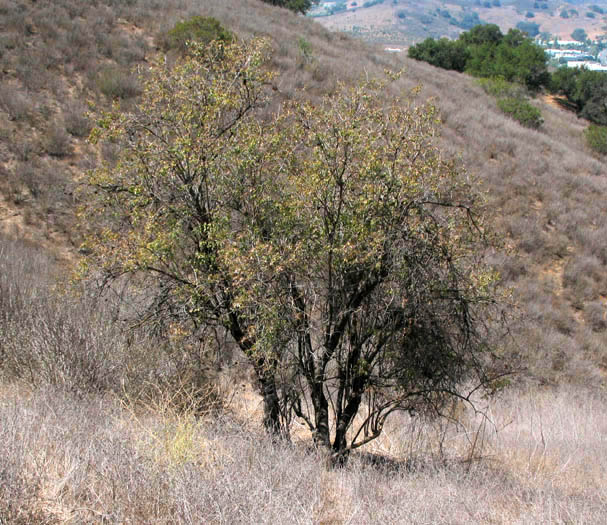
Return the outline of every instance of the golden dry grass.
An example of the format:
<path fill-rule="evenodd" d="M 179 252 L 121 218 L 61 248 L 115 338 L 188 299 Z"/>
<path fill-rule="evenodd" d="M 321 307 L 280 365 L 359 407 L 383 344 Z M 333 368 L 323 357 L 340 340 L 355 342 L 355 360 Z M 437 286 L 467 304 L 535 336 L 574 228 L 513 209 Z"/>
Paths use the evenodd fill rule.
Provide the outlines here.
<path fill-rule="evenodd" d="M 0 431 L 0 455 L 3 479 L 0 518 L 6 522 L 67 523 L 430 523 L 442 524 L 471 523 L 602 523 L 607 517 L 607 496 L 603 476 L 607 454 L 605 400 L 601 394 L 579 388 L 512 393 L 488 406 L 489 423 L 462 413 L 463 427 L 414 422 L 397 417 L 381 447 L 382 455 L 367 452 L 354 455 L 347 466 L 336 470 L 328 468 L 321 453 L 304 446 L 272 443 L 257 430 L 243 426 L 227 415 L 204 420 L 167 408 L 150 410 L 122 408 L 110 399 L 77 400 L 53 390 L 26 391 L 6 384 L 1 388 L 0 415 L 5 423 Z"/>

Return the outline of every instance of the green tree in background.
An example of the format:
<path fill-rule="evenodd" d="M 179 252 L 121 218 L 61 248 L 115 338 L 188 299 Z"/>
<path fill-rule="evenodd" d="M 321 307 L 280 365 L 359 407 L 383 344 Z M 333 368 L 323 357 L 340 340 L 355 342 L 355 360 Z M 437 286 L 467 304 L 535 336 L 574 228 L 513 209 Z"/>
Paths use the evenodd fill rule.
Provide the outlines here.
<path fill-rule="evenodd" d="M 261 0 L 272 5 L 286 8 L 298 13 L 304 13 L 308 11 L 313 4 L 318 2 L 311 0 Z"/>
<path fill-rule="evenodd" d="M 553 92 L 564 95 L 580 116 L 602 126 L 607 125 L 607 75 L 599 71 L 591 71 L 585 68 L 576 69 L 572 68 L 561 68 L 552 75 L 550 87 Z"/>
<path fill-rule="evenodd" d="M 588 36 L 585 30 L 581 28 L 577 28 L 572 32 L 571 37 L 575 40 L 581 42 L 585 42 L 588 38 Z"/>
<path fill-rule="evenodd" d="M 230 42 L 233 38 L 231 33 L 222 26 L 219 21 L 211 17 L 194 16 L 186 20 L 178 22 L 175 25 L 166 35 L 161 43 L 165 49 L 177 49 L 184 52 L 188 42 L 194 41 L 207 44 L 214 40 L 219 40 L 225 42 Z"/>
<path fill-rule="evenodd" d="M 534 22 L 529 22 L 523 21 L 516 24 L 516 28 L 525 33 L 530 37 L 534 37 L 540 34 L 540 25 Z"/>
<path fill-rule="evenodd" d="M 461 34 L 457 41 L 445 39 L 435 40 L 430 38 L 421 43 L 409 48 L 409 57 L 419 60 L 423 60 L 442 68 L 463 71 L 479 77 L 501 77 L 509 82 L 518 82 L 535 91 L 548 84 L 550 80 L 544 51 L 530 40 L 524 33 L 517 29 L 512 29 L 504 36 L 497 25 L 489 24 L 476 26 L 471 30 Z"/>
<path fill-rule="evenodd" d="M 435 66 L 445 69 L 463 72 L 466 66 L 469 56 L 465 46 L 458 42 L 443 38 L 436 40 L 432 38 L 428 38 L 422 42 L 409 48 L 409 57 L 419 60 L 427 62 Z"/>

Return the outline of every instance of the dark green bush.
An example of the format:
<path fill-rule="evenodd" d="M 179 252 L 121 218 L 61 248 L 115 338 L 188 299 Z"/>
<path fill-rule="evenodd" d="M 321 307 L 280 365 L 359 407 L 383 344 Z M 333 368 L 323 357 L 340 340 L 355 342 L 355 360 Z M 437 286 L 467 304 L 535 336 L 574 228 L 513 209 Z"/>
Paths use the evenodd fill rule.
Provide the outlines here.
<path fill-rule="evenodd" d="M 588 36 L 586 32 L 583 28 L 577 28 L 571 33 L 571 37 L 575 40 L 581 42 L 585 42 L 588 38 Z"/>
<path fill-rule="evenodd" d="M 294 12 L 303 14 L 311 8 L 313 3 L 312 0 L 261 0 L 267 3 L 277 6 L 282 7 L 289 9 Z M 383 2 L 383 0 L 380 1 Z"/>
<path fill-rule="evenodd" d="M 533 37 L 537 36 L 540 32 L 540 25 L 534 22 L 520 21 L 522 22 L 517 23 L 516 28 L 533 38 Z"/>
<path fill-rule="evenodd" d="M 161 39 L 160 44 L 165 50 L 176 49 L 182 52 L 186 50 L 188 41 L 195 41 L 204 43 L 208 43 L 214 40 L 220 40 L 226 42 L 232 41 L 233 37 L 232 33 L 223 27 L 217 19 L 211 17 L 193 16 L 187 20 L 179 22 Z"/>
<path fill-rule="evenodd" d="M 463 32 L 455 42 L 444 38 L 437 40 L 430 38 L 409 48 L 409 57 L 428 62 L 438 67 L 463 71 L 477 77 L 503 77 L 506 81 L 524 84 L 531 90 L 536 91 L 550 82 L 550 76 L 547 69 L 545 51 L 518 29 L 511 29 L 505 36 L 496 24 L 476 25 L 471 31 Z M 539 26 L 534 23 L 525 23 L 525 27 L 532 32 L 539 31 Z"/>
<path fill-rule="evenodd" d="M 363 3 L 363 7 L 365 8 L 372 7 L 372 6 L 380 4 L 384 2 L 384 0 L 368 0 Z"/>
<path fill-rule="evenodd" d="M 459 71 L 464 71 L 469 54 L 465 46 L 460 42 L 442 38 L 439 41 L 429 38 L 424 41 L 416 45 L 410 47 L 408 51 L 408 56 L 413 59 L 425 61 L 440 68 Z"/>
<path fill-rule="evenodd" d="M 561 68 L 552 75 L 550 86 L 552 92 L 565 95 L 568 103 L 581 117 L 601 126 L 607 126 L 607 107 L 605 103 L 607 96 L 607 75 L 603 72 L 586 70 L 588 69 Z"/>
<path fill-rule="evenodd" d="M 523 126 L 534 129 L 538 129 L 543 123 L 540 110 L 532 105 L 524 99 L 512 97 L 507 97 L 498 100 L 497 105 L 503 112 L 519 122 Z"/>
<path fill-rule="evenodd" d="M 607 154 L 607 127 L 593 124 L 589 124 L 591 125 L 584 131 L 587 143 L 593 150 L 604 155 Z"/>

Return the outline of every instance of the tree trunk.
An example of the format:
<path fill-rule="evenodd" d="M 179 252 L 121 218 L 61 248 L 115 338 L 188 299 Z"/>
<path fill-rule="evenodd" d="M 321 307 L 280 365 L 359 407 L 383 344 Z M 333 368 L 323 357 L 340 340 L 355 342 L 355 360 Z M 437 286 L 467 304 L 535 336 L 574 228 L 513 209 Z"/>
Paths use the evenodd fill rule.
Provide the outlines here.
<path fill-rule="evenodd" d="M 241 321 L 236 312 L 231 312 L 229 316 L 229 322 L 227 327 L 233 337 L 243 352 L 249 359 L 253 367 L 259 382 L 261 394 L 263 399 L 264 409 L 263 423 L 266 430 L 271 436 L 278 437 L 281 435 L 280 406 L 279 398 L 275 380 L 276 368 L 276 359 L 265 357 L 256 353 L 254 349 L 254 342 L 251 338 L 247 337 L 241 325 Z"/>
<path fill-rule="evenodd" d="M 330 449 L 329 409 L 327 400 L 323 390 L 323 386 L 322 382 L 316 382 L 312 391 L 312 402 L 314 407 L 315 417 L 315 428 L 314 441 L 318 444 Z"/>
<path fill-rule="evenodd" d="M 277 436 L 281 435 L 280 407 L 278 394 L 273 370 L 266 367 L 259 369 L 255 367 L 260 386 L 264 409 L 263 422 L 265 428 L 268 433 L 273 436 Z"/>
<path fill-rule="evenodd" d="M 362 395 L 356 395 L 351 397 L 339 419 L 336 425 L 336 433 L 332 448 L 334 453 L 339 456 L 343 456 L 347 448 L 347 432 L 355 415 L 358 411 L 362 399 Z"/>

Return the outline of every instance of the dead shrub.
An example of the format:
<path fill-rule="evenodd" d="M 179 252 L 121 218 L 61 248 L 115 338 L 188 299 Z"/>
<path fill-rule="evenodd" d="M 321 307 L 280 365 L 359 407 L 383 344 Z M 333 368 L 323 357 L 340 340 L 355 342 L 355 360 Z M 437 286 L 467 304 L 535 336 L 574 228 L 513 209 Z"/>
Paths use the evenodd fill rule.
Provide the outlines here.
<path fill-rule="evenodd" d="M 117 67 L 105 67 L 100 70 L 97 76 L 97 87 L 102 94 L 111 99 L 128 99 L 137 96 L 140 92 L 140 86 L 135 76 L 121 68 Z"/>
<path fill-rule="evenodd" d="M 43 143 L 44 150 L 48 155 L 61 158 L 70 155 L 72 152 L 72 148 L 70 136 L 67 132 L 64 124 L 60 121 L 56 121 L 51 124 L 46 133 Z"/>
<path fill-rule="evenodd" d="M 41 153 L 40 145 L 36 139 L 31 139 L 23 138 L 18 141 L 14 141 L 10 144 L 11 150 L 15 155 L 17 159 L 22 162 L 28 162 Z"/>
<path fill-rule="evenodd" d="M 607 328 L 607 305 L 600 301 L 593 301 L 585 306 L 583 313 L 584 320 L 594 332 L 604 332 Z"/>
<path fill-rule="evenodd" d="M 64 110 L 63 115 L 63 119 L 65 123 L 65 128 L 68 133 L 75 137 L 83 138 L 89 135 L 92 125 L 91 121 L 87 115 L 87 109 L 83 104 L 78 101 L 72 101 Z"/>
<path fill-rule="evenodd" d="M 9 120 L 18 121 L 26 119 L 34 108 L 33 107 L 31 99 L 26 96 L 23 91 L 18 89 L 14 86 L 7 84 L 2 84 L 0 87 L 0 107 L 9 114 Z"/>

